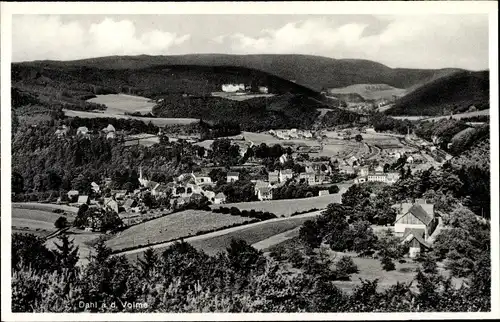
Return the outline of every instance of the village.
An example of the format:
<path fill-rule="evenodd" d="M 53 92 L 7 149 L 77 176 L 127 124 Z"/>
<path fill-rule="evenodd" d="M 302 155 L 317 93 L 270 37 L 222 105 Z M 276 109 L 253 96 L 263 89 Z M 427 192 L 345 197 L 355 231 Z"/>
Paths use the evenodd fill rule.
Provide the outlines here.
<path fill-rule="evenodd" d="M 244 164 L 227 168 L 214 166 L 213 162 L 206 162 L 211 146 L 199 141 L 196 135 L 185 136 L 173 135 L 160 131 L 157 136 L 145 135 L 133 135 L 127 136 L 109 124 L 98 133 L 93 133 L 85 127 L 80 127 L 73 131 L 77 137 L 89 138 L 93 134 L 107 139 L 138 142 L 146 138 L 159 137 L 163 134 L 167 134 L 171 143 L 181 141 L 191 144 L 199 144 L 205 147 L 205 153 L 197 162 L 201 167 L 200 171 L 181 174 L 170 182 L 154 182 L 140 165 L 137 170 L 139 177 L 139 187 L 131 191 L 111 189 L 111 178 L 103 178 L 102 182 L 91 182 L 91 193 L 87 195 L 75 190 L 68 191 L 67 196 L 59 197 L 56 203 L 79 207 L 85 204 L 94 215 L 89 216 L 82 226 L 85 230 L 99 232 L 104 230 L 102 215 L 108 211 L 117 214 L 121 221 L 121 229 L 170 214 L 200 203 L 207 205 L 223 205 L 229 202 L 223 191 L 215 192 L 214 169 L 222 170 L 225 176 L 223 181 L 227 184 L 237 183 L 241 178 L 240 171 L 258 173 L 249 180 L 253 186 L 254 201 L 271 202 L 276 196 L 275 191 L 285 185 L 292 183 L 300 184 L 315 188 L 315 195 L 309 193 L 308 197 L 324 197 L 334 193 L 340 197 L 352 184 L 377 183 L 392 185 L 408 172 L 439 166 L 443 160 L 442 153 L 436 146 L 439 142 L 428 142 L 410 135 L 396 137 L 397 142 L 405 144 L 373 144 L 381 142 L 369 138 L 379 135 L 371 128 L 350 128 L 333 131 L 317 131 L 294 129 L 278 129 L 259 134 L 246 133 L 228 138 L 232 145 L 238 146 L 240 158 L 246 156 L 251 149 L 264 142 L 259 142 L 263 135 L 273 139 L 267 142 L 282 145 L 285 152 L 278 159 L 279 169 L 262 173 L 262 166 L 258 158 L 250 157 Z M 431 247 L 429 242 L 436 228 L 438 220 L 434 213 L 432 204 L 427 204 L 425 200 L 414 200 L 399 205 L 392 205 L 398 209 L 398 216 L 392 229 L 403 242 L 411 242 L 410 256 L 415 257 L 420 248 Z M 330 140 L 354 141 L 358 148 L 348 151 L 338 151 L 327 156 L 321 153 Z M 62 126 L 54 133 L 57 138 L 62 139 L 70 134 L 70 128 Z M 339 189 L 331 189 L 334 184 L 346 185 Z M 286 164 L 295 164 L 294 168 L 287 168 Z"/>

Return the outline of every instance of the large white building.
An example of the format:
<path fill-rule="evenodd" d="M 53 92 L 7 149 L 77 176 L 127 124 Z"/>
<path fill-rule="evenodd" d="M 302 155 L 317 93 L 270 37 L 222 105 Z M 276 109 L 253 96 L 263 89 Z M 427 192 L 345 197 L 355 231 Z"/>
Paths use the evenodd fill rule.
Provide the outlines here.
<path fill-rule="evenodd" d="M 238 91 L 245 91 L 245 84 L 241 83 L 242 84 L 223 84 L 222 86 L 222 90 L 223 92 L 234 93 Z"/>

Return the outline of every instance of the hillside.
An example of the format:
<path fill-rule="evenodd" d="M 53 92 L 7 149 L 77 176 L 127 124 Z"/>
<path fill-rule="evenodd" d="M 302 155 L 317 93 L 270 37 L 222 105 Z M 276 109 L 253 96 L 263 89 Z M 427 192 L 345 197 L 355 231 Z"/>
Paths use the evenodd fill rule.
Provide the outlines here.
<path fill-rule="evenodd" d="M 295 127 L 303 128 L 313 123 L 318 113 L 315 108 L 330 107 L 327 100 L 314 90 L 278 77 L 253 69 L 238 67 L 176 65 L 147 67 L 140 69 L 104 69 L 82 66 L 64 66 L 62 62 L 49 66 L 40 66 L 36 64 L 13 64 L 12 69 L 12 79 L 13 105 L 18 111 L 19 115 L 42 111 L 46 113 L 63 109 L 86 111 L 98 109 L 105 110 L 106 106 L 87 101 L 99 94 L 123 93 L 137 95 L 157 100 L 164 99 L 162 103 L 152 110 L 157 117 L 198 118 L 215 121 L 223 120 L 232 121 L 236 120 L 241 124 L 243 129 L 264 128 L 278 126 L 286 128 Z M 251 86 L 251 91 L 258 91 L 258 86 L 266 86 L 269 92 L 278 96 L 273 98 L 253 98 L 241 102 L 218 97 L 211 97 L 209 93 L 219 91 L 224 83 L 242 83 Z"/>
<path fill-rule="evenodd" d="M 433 80 L 415 89 L 406 95 L 396 101 L 394 107 L 386 112 L 386 114 L 393 115 L 420 115 L 437 116 L 468 111 L 473 104 L 477 110 L 489 109 L 489 71 L 474 72 L 462 71 Z"/>
<path fill-rule="evenodd" d="M 251 68 L 262 71 L 300 84 L 318 91 L 323 88 L 338 88 L 356 84 L 384 84 L 403 89 L 419 84 L 435 77 L 445 75 L 459 70 L 457 69 L 441 69 L 437 70 L 425 69 L 414 69 L 392 68 L 372 61 L 356 59 L 336 59 L 318 56 L 286 54 L 248 55 L 199 54 L 164 56 L 150 56 L 146 55 L 134 56 L 115 56 L 69 61 L 39 61 L 21 64 L 27 64 L 32 66 L 69 67 L 104 68 L 119 70 L 141 69 L 163 65 L 228 66 Z"/>
<path fill-rule="evenodd" d="M 153 113 L 159 117 L 178 118 L 198 118 L 209 121 L 227 121 L 239 123 L 242 130 L 251 131 L 257 131 L 275 128 L 310 128 L 320 113 L 317 109 L 328 107 L 326 104 L 305 95 L 287 93 L 270 98 L 254 98 L 243 101 L 238 101 L 230 100 L 218 97 L 182 97 L 174 95 L 162 96 L 163 101 L 153 109 Z"/>

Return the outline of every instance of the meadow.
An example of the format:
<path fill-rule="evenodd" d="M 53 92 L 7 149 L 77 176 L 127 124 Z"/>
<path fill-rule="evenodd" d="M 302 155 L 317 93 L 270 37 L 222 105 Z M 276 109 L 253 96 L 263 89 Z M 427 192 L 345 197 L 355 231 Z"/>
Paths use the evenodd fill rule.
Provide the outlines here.
<path fill-rule="evenodd" d="M 396 119 L 405 120 L 415 121 L 418 120 L 423 120 L 436 121 L 441 119 L 445 119 L 450 117 L 450 115 L 446 115 L 442 116 L 435 117 L 431 116 L 390 116 Z M 490 113 L 489 109 L 484 109 L 486 110 L 482 110 L 473 112 L 460 113 L 452 115 L 451 116 L 452 118 L 457 119 L 465 118 L 484 115 L 490 115 Z"/>
<path fill-rule="evenodd" d="M 13 207 L 12 210 L 11 222 L 12 232 L 32 233 L 39 236 L 46 236 L 57 230 L 53 223 L 61 216 L 66 217 L 70 223 L 73 220 L 74 216 L 70 215 L 65 215 L 41 210 L 21 208 Z"/>
<path fill-rule="evenodd" d="M 366 100 L 392 99 L 393 95 L 400 96 L 404 95 L 407 91 L 404 89 L 397 88 L 384 84 L 356 84 L 340 88 L 334 88 L 327 90 L 332 94 L 343 94 L 356 93 L 362 96 Z"/>
<path fill-rule="evenodd" d="M 148 98 L 143 97 L 124 94 L 109 94 L 105 95 L 96 95 L 97 97 L 87 100 L 89 102 L 106 105 L 107 109 L 105 111 L 111 114 L 124 114 L 125 112 L 132 113 L 137 112 L 145 114 L 152 112 L 152 108 L 156 105 L 156 102 L 152 101 Z"/>
<path fill-rule="evenodd" d="M 118 250 L 141 245 L 155 244 L 194 235 L 198 232 L 212 230 L 231 225 L 244 223 L 252 219 L 238 216 L 232 216 L 228 214 L 214 213 L 208 211 L 196 210 L 188 210 L 171 214 L 143 223 L 131 227 L 119 233 L 115 236 L 107 241 L 107 246 L 114 250 Z"/>

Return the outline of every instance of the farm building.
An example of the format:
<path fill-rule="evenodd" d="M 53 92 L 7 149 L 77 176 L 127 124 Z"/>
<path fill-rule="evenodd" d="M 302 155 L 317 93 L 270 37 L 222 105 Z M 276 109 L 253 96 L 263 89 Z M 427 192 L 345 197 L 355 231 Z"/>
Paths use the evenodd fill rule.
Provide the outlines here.
<path fill-rule="evenodd" d="M 89 132 L 89 129 L 86 127 L 81 127 L 77 128 L 77 133 L 75 134 L 83 136 L 88 136 Z"/>
<path fill-rule="evenodd" d="M 105 198 L 104 201 L 104 208 L 107 210 L 112 211 L 118 213 L 119 213 L 119 206 L 117 202 L 111 198 Z"/>
<path fill-rule="evenodd" d="M 245 84 L 223 84 L 222 87 L 222 91 L 225 92 L 230 93 L 234 93 L 238 91 L 245 91 Z"/>
<path fill-rule="evenodd" d="M 423 237 L 425 241 L 434 231 L 437 225 L 438 221 L 434 213 L 434 205 L 427 203 L 422 199 L 416 199 L 414 203 L 402 203 L 391 206 L 396 209 L 398 213 L 395 221 L 394 230 L 396 234 L 400 235 L 404 234 L 405 230 L 408 228 L 422 229 L 424 233 Z"/>
<path fill-rule="evenodd" d="M 409 258 L 413 258 L 417 257 L 420 252 L 424 249 L 429 249 L 432 247 L 425 241 L 424 236 L 425 232 L 424 229 L 412 228 L 406 228 L 404 232 L 403 237 L 401 243 L 409 243 Z"/>

